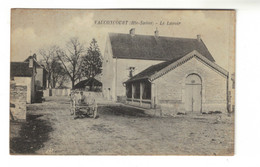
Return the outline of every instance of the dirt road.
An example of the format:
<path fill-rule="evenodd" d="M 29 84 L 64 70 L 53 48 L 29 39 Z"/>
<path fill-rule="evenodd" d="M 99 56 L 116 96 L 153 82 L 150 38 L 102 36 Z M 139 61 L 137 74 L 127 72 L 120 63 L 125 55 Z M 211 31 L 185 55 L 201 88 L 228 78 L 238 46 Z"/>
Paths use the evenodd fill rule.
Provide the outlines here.
<path fill-rule="evenodd" d="M 99 117 L 96 119 L 89 118 L 75 119 L 70 115 L 69 108 L 69 101 L 67 97 L 51 97 L 41 104 L 33 104 L 28 106 L 28 121 L 22 125 L 19 135 L 11 138 L 11 153 L 31 154 L 80 155 L 153 155 L 229 155 L 233 153 L 234 142 L 233 137 L 233 116 L 229 117 L 223 114 L 220 119 L 219 114 L 213 115 L 202 115 L 198 116 L 185 115 L 181 116 L 164 118 L 156 117 L 151 117 L 136 109 L 116 106 L 104 107 L 99 107 L 98 111 Z M 11 133 L 15 128 L 15 124 L 11 125 Z"/>

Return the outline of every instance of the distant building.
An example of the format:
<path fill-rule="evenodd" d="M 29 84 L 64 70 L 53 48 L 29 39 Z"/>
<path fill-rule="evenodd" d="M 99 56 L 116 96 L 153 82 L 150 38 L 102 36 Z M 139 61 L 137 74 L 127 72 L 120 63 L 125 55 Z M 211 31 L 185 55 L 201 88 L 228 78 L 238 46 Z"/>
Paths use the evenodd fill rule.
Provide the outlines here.
<path fill-rule="evenodd" d="M 104 56 L 102 81 L 103 85 L 103 90 L 104 96 L 108 99 L 115 101 L 127 96 L 127 102 L 130 104 L 148 108 L 164 107 L 179 111 L 189 111 L 202 112 L 219 110 L 223 111 L 227 111 L 227 90 L 228 86 L 227 84 L 228 72 L 218 66 L 199 35 L 194 39 L 186 38 L 164 37 L 160 36 L 157 29 L 153 35 L 139 35 L 135 34 L 135 30 L 131 29 L 129 34 L 109 33 L 108 36 Z"/>
<path fill-rule="evenodd" d="M 27 86 L 27 97 L 26 101 L 27 103 L 31 103 L 35 102 L 36 96 L 36 92 L 39 90 L 45 89 L 46 87 L 46 82 L 47 72 L 45 68 L 37 62 L 36 55 L 34 54 L 33 56 L 29 56 L 24 62 L 11 62 L 11 81 L 17 85 L 20 85 Z"/>
<path fill-rule="evenodd" d="M 29 56 L 24 62 L 29 62 L 30 59 L 33 59 L 35 62 L 36 67 L 36 71 L 35 82 L 36 90 L 43 90 L 47 88 L 47 78 L 48 72 L 43 65 L 42 65 L 37 62 L 37 57 L 35 53 L 33 56 Z"/>
<path fill-rule="evenodd" d="M 74 89 L 76 89 L 88 91 L 102 91 L 102 83 L 96 79 L 91 77 L 89 78 L 81 81 L 74 86 Z"/>

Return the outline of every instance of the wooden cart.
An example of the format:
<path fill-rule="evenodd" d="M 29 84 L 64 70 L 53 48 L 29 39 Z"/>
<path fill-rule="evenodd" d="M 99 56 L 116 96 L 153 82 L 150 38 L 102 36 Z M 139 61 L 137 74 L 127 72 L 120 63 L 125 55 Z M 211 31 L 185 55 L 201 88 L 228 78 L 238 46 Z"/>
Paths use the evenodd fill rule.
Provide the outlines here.
<path fill-rule="evenodd" d="M 73 114 L 75 119 L 78 118 L 91 117 L 95 119 L 97 116 L 97 109 L 98 107 L 96 102 L 95 101 L 91 104 L 80 104 L 76 102 L 75 98 L 71 99 L 71 107 L 70 111 L 72 116 Z"/>

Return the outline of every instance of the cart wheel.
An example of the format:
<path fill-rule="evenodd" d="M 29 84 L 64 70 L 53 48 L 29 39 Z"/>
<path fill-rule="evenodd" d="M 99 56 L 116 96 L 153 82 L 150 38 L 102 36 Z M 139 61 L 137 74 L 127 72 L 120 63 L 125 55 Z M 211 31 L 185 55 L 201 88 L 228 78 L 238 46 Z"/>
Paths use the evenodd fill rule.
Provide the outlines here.
<path fill-rule="evenodd" d="M 74 115 L 74 110 L 72 108 L 70 111 L 71 116 L 72 115 Z"/>

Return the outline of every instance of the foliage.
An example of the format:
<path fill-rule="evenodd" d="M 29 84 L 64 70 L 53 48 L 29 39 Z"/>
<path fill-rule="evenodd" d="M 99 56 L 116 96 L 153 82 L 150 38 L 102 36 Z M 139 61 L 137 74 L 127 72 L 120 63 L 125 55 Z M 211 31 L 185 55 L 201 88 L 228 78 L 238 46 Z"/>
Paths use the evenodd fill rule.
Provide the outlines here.
<path fill-rule="evenodd" d="M 82 75 L 87 78 L 94 77 L 102 72 L 102 60 L 100 50 L 96 40 L 93 38 L 88 49 L 86 54 L 83 58 L 83 65 L 81 71 L 82 71 Z"/>
<path fill-rule="evenodd" d="M 64 87 L 66 82 L 68 81 L 68 77 L 65 70 L 62 65 L 61 62 L 57 61 L 56 60 L 53 64 L 53 73 L 52 77 L 53 77 L 52 79 L 54 87 L 57 88 Z"/>
<path fill-rule="evenodd" d="M 44 65 L 49 73 L 48 78 L 49 87 L 53 88 L 60 87 L 64 87 L 64 85 L 69 79 L 72 84 L 72 88 L 74 88 L 75 83 L 83 77 L 87 78 L 94 77 L 102 72 L 102 60 L 100 50 L 96 40 L 92 39 L 89 47 L 86 51 L 84 45 L 80 43 L 79 39 L 74 37 L 70 39 L 67 43 L 65 48 L 63 49 L 55 45 L 52 46 L 46 49 L 40 49 L 39 52 L 43 59 L 41 60 Z"/>

